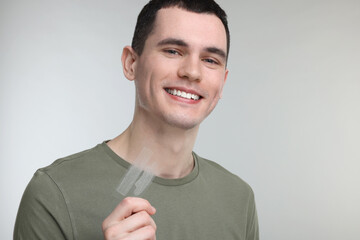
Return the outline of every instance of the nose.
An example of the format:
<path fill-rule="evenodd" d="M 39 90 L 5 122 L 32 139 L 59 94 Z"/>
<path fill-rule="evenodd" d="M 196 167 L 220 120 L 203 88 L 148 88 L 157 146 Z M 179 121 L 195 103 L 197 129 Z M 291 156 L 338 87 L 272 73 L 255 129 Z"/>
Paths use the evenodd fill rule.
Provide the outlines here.
<path fill-rule="evenodd" d="M 195 57 L 191 56 L 187 56 L 189 57 L 183 59 L 181 64 L 178 70 L 178 73 L 179 77 L 187 79 L 193 81 L 200 81 L 201 79 L 201 71 L 200 60 Z"/>

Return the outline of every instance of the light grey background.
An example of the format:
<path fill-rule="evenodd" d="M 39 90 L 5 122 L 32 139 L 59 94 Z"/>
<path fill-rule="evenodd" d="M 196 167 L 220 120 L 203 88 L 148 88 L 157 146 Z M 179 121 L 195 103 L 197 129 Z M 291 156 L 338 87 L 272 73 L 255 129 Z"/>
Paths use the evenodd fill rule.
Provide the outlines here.
<path fill-rule="evenodd" d="M 360 0 L 305 0 L 273 0 L 237 1 L 223 0 L 219 2 L 228 13 L 232 37 L 229 65 L 230 72 L 223 98 L 214 112 L 202 125 L 195 150 L 198 154 L 218 162 L 247 181 L 255 190 L 262 239 L 278 240 L 337 239 L 356 240 L 360 235 L 360 56 Z M 16 214 L 21 195 L 36 169 L 48 165 L 58 158 L 92 147 L 98 143 L 114 137 L 127 127 L 131 120 L 134 102 L 134 85 L 123 77 L 120 60 L 122 47 L 130 43 L 137 14 L 146 1 L 94 0 L 61 1 L 39 0 L 1 0 L 0 13 L 0 189 L 1 196 L 0 213 L 0 239 L 11 239 Z"/>

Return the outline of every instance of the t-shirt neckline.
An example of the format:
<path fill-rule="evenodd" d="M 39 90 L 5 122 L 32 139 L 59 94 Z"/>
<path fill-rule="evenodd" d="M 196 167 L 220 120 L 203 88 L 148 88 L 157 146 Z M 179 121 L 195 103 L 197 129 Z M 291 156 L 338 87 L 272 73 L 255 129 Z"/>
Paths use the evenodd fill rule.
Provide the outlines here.
<path fill-rule="evenodd" d="M 192 171 L 187 175 L 185 177 L 173 179 L 164 178 L 156 176 L 152 179 L 153 183 L 156 183 L 161 185 L 172 186 L 177 186 L 186 184 L 191 182 L 198 176 L 199 170 L 198 156 L 193 152 L 192 153 L 194 160 L 194 167 Z M 107 144 L 108 141 L 104 141 L 100 146 L 102 147 L 106 154 L 116 162 L 126 169 L 129 169 L 132 165 L 128 162 L 115 153 Z"/>

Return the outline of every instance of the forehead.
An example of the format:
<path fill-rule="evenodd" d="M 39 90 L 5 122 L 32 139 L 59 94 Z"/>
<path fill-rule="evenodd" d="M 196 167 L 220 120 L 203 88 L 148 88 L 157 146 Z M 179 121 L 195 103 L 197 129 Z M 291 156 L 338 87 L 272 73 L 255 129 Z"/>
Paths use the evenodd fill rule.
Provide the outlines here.
<path fill-rule="evenodd" d="M 199 13 L 192 12 L 176 7 L 172 7 L 168 8 L 164 8 L 159 10 L 156 17 L 153 30 L 149 37 L 153 40 L 159 40 L 167 38 L 177 38 L 185 41 L 191 45 L 207 47 L 211 46 L 220 48 L 226 51 L 226 31 L 220 19 L 215 14 Z"/>

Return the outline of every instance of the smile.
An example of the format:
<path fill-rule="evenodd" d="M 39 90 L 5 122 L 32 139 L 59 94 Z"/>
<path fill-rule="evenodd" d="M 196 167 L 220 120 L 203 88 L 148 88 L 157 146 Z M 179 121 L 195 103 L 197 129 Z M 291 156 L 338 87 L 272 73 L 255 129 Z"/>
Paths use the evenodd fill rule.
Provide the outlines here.
<path fill-rule="evenodd" d="M 181 97 L 186 99 L 199 100 L 200 98 L 200 96 L 195 94 L 185 92 L 180 90 L 174 89 L 170 89 L 166 88 L 165 90 L 170 94 L 176 96 Z"/>

